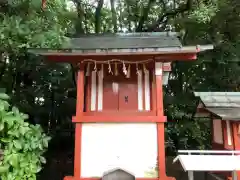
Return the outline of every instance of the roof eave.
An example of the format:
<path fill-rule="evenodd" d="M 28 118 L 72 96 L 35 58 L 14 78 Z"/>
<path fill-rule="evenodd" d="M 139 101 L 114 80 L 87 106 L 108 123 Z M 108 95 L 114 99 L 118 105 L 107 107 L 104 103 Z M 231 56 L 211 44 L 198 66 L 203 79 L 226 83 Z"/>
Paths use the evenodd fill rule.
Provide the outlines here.
<path fill-rule="evenodd" d="M 178 32 L 166 31 L 168 32 L 142 32 L 126 33 L 103 33 L 99 34 L 95 33 L 77 34 L 75 34 L 69 37 L 74 38 L 88 37 L 86 38 L 93 37 L 120 37 L 118 36 L 123 37 L 136 37 L 151 36 L 149 37 L 154 36 L 158 37 L 161 36 L 176 36 L 176 37 L 180 36 L 180 33 Z"/>
<path fill-rule="evenodd" d="M 196 53 L 208 50 L 213 48 L 213 46 L 209 45 L 205 45 L 201 46 L 197 45 L 199 46 L 191 46 L 175 47 L 157 48 L 155 51 L 154 48 L 130 49 L 111 49 L 100 51 L 100 49 L 98 50 L 92 50 L 74 49 L 64 48 L 60 49 L 36 48 L 37 49 L 32 48 L 28 49 L 28 52 L 37 55 L 49 56 L 50 55 L 68 55 L 72 56 L 72 55 L 76 56 L 89 55 L 93 56 L 96 55 L 124 55 L 147 54 L 151 55 L 172 54 L 189 54 Z"/>

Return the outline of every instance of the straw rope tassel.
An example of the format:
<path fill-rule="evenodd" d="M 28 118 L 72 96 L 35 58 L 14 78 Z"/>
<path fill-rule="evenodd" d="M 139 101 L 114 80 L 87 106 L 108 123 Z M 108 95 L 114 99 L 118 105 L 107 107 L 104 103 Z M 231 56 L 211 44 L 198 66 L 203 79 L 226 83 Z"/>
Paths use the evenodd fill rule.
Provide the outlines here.
<path fill-rule="evenodd" d="M 127 71 L 126 66 L 123 60 L 123 72 L 126 76 L 127 75 Z"/>
<path fill-rule="evenodd" d="M 108 62 L 108 71 L 110 74 L 114 74 L 113 73 L 111 69 L 111 65 L 109 61 Z"/>
<path fill-rule="evenodd" d="M 148 71 L 145 65 L 146 64 L 143 64 L 143 69 L 145 75 Z"/>
<path fill-rule="evenodd" d="M 131 65 L 129 64 L 127 72 L 127 78 L 130 78 L 131 74 Z"/>
<path fill-rule="evenodd" d="M 138 63 L 136 63 L 136 74 L 138 75 L 139 74 Z"/>
<path fill-rule="evenodd" d="M 97 72 L 97 64 L 95 60 L 94 67 L 94 71 Z"/>

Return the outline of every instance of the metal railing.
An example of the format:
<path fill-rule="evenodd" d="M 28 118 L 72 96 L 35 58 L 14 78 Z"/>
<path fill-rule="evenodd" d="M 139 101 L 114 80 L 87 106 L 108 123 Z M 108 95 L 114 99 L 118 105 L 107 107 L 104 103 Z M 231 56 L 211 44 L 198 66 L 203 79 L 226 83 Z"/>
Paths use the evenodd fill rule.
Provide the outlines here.
<path fill-rule="evenodd" d="M 229 155 L 240 155 L 240 151 L 234 151 L 228 150 L 230 151 L 224 150 L 217 151 L 215 150 L 178 150 L 178 154 L 179 153 L 178 155 L 182 154 L 190 154 L 188 155 L 194 154 L 207 155 L 211 155 L 209 154 L 214 155 L 226 154 Z"/>

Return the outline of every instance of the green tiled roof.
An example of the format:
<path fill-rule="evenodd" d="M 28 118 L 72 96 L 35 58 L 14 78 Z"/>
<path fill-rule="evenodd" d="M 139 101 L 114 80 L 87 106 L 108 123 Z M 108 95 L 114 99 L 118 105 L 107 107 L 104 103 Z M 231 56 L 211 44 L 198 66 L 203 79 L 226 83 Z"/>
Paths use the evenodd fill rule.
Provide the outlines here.
<path fill-rule="evenodd" d="M 240 92 L 195 92 L 194 94 L 199 97 L 206 107 L 236 107 L 240 108 Z"/>
<path fill-rule="evenodd" d="M 216 115 L 220 117 L 225 120 L 236 120 L 240 121 L 240 109 L 238 108 L 207 108 L 208 111 L 211 112 Z"/>
<path fill-rule="evenodd" d="M 173 32 L 158 33 L 156 32 L 154 33 L 136 33 L 114 34 L 110 34 L 102 35 L 90 34 L 71 39 L 69 48 L 76 49 L 80 49 L 84 50 L 91 49 L 128 49 L 149 48 L 154 48 L 175 47 L 181 47 L 182 45 L 177 36 L 177 33 Z"/>
<path fill-rule="evenodd" d="M 117 55 L 118 53 L 127 55 L 140 53 L 147 54 L 151 54 L 156 56 L 170 54 L 196 53 L 208 50 L 213 49 L 213 45 L 208 45 L 182 46 L 180 41 L 176 32 L 154 32 L 150 33 L 134 33 L 112 34 L 87 34 L 77 37 L 71 38 L 69 43 L 65 43 L 62 48 L 53 49 L 49 48 L 29 48 L 28 52 L 36 55 L 47 56 L 55 56 L 56 54 L 59 56 L 75 56 L 84 55 L 88 56 L 96 53 L 100 53 L 102 55 Z"/>
<path fill-rule="evenodd" d="M 204 104 L 204 108 L 210 112 L 225 120 L 239 120 L 240 122 L 240 92 L 194 92 L 194 94 L 195 96 L 200 98 L 201 102 Z"/>

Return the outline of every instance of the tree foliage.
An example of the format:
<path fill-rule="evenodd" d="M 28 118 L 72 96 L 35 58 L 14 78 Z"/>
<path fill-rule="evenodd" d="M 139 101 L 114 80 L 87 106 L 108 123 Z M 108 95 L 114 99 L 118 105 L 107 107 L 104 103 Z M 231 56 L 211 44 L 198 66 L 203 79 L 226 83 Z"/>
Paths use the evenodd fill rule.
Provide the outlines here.
<path fill-rule="evenodd" d="M 18 51 L 24 48 L 45 47 L 56 47 L 62 45 L 65 39 L 67 21 L 64 21 L 64 19 L 59 20 L 64 14 L 64 5 L 62 1 L 50 1 L 48 4 L 48 8 L 45 12 L 41 10 L 41 1 L 35 0 L 15 0 L 9 1 L 1 8 L 0 17 L 0 42 L 1 46 L 0 48 L 1 52 L 5 52 Z"/>
<path fill-rule="evenodd" d="M 6 100 L 5 102 L 6 95 L 1 94 L 0 107 L 0 132 L 1 134 L 0 143 L 3 155 L 0 161 L 0 176 L 2 180 L 11 180 L 24 179 L 28 180 L 32 179 L 36 179 L 36 174 L 41 170 L 42 164 L 46 162 L 43 154 L 48 146 L 49 138 L 43 131 L 40 125 L 32 125 L 40 123 L 39 119 L 42 120 L 41 126 L 47 126 L 48 120 L 51 115 L 46 108 L 49 105 L 55 104 L 51 100 L 53 90 L 62 79 L 53 79 L 56 74 L 62 76 L 63 71 L 68 71 L 65 66 L 61 72 L 61 66 L 54 66 L 48 65 L 39 58 L 34 58 L 26 54 L 26 48 L 33 47 L 59 47 L 67 43 L 66 32 L 71 29 L 71 23 L 69 26 L 69 20 L 64 17 L 68 13 L 64 1 L 52 1 L 48 3 L 48 10 L 42 11 L 41 7 L 41 1 L 35 0 L 15 0 L 11 1 L 0 1 L 0 87 L 5 88 L 7 93 L 11 96 L 10 103 L 16 105 L 12 109 Z M 26 114 L 20 112 L 24 112 L 30 115 L 29 120 Z M 60 72 L 56 72 L 55 68 L 59 68 Z M 66 98 L 63 96 L 57 101 L 61 103 L 61 98 Z M 41 100 L 48 99 L 47 103 Z"/>
<path fill-rule="evenodd" d="M 43 131 L 39 125 L 32 125 L 27 122 L 28 116 L 26 114 L 19 112 L 18 108 L 14 107 L 11 107 L 7 100 L 8 100 L 8 96 L 2 92 L 0 95 L 0 132 L 1 136 L 0 143 L 0 147 L 2 150 L 2 157 L 0 163 L 0 176 L 2 180 L 32 180 L 36 179 L 36 175 L 41 169 L 41 164 L 47 162 L 43 156 L 43 154 L 48 146 L 50 138 L 43 133 Z"/>

